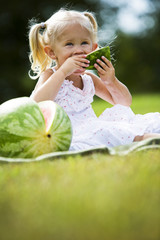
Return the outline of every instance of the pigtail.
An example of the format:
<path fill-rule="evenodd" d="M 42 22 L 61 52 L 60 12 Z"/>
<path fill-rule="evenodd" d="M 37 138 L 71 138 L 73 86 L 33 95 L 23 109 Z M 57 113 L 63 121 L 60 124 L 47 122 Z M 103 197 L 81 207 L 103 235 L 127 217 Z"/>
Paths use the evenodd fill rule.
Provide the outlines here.
<path fill-rule="evenodd" d="M 44 22 L 39 24 L 35 24 L 31 26 L 29 34 L 29 37 L 30 53 L 29 57 L 31 64 L 31 72 L 30 70 L 29 75 L 32 79 L 34 79 L 38 78 L 43 71 L 45 71 L 48 65 L 51 65 L 52 60 L 51 60 L 45 52 L 44 50 L 43 37 L 44 32 L 46 27 Z M 33 76 L 31 73 L 32 70 L 33 74 Z"/>
<path fill-rule="evenodd" d="M 86 12 L 84 12 L 84 16 L 88 17 L 89 20 L 94 30 L 94 32 L 97 32 L 97 28 L 98 28 L 96 20 L 92 13 Z"/>

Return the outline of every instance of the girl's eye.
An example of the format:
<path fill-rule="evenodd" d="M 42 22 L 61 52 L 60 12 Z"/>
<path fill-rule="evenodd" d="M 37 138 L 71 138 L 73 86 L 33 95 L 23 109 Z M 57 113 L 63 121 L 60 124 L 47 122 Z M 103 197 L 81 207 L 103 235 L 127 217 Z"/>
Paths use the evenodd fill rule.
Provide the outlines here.
<path fill-rule="evenodd" d="M 74 45 L 70 42 L 66 43 L 66 46 L 70 46 Z"/>
<path fill-rule="evenodd" d="M 87 43 L 89 42 L 86 41 L 82 42 L 82 45 L 89 44 Z"/>

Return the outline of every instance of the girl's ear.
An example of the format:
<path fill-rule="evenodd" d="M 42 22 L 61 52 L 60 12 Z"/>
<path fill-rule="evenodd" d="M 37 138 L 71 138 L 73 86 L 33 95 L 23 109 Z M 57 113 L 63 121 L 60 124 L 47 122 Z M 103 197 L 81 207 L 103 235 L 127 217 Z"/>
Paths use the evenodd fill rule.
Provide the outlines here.
<path fill-rule="evenodd" d="M 97 42 L 96 44 L 95 42 L 92 47 L 92 51 L 96 50 L 96 49 L 98 46 Z"/>
<path fill-rule="evenodd" d="M 44 47 L 44 50 L 47 55 L 52 59 L 56 59 L 56 57 L 53 50 L 52 49 L 52 48 L 48 45 Z"/>

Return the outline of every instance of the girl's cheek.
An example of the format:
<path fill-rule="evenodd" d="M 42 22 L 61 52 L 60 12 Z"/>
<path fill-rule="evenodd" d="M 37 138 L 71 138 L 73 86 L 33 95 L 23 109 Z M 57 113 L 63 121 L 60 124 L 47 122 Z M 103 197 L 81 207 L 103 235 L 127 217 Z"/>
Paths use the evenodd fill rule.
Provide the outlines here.
<path fill-rule="evenodd" d="M 85 51 L 88 55 L 92 50 L 92 48 L 91 47 L 87 47 L 85 50 Z"/>

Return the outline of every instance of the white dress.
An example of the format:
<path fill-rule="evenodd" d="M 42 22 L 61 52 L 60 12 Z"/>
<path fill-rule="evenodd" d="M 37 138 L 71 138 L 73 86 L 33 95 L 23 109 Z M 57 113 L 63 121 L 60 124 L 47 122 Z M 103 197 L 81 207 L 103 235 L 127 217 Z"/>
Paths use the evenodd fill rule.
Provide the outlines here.
<path fill-rule="evenodd" d="M 66 80 L 65 79 L 54 101 L 61 106 L 65 110 L 69 117 L 71 121 L 73 130 L 73 136 L 71 145 L 69 150 L 77 150 L 88 149 L 94 146 L 105 145 L 111 147 L 115 146 L 128 144 L 132 142 L 136 135 L 142 135 L 145 133 L 160 133 L 160 113 L 150 113 L 142 115 L 138 114 L 134 114 L 130 107 L 123 106 L 119 104 L 107 109 L 98 117 L 95 114 L 93 109 L 91 105 L 95 91 L 94 85 L 92 79 L 89 75 L 85 74 L 81 76 L 83 81 L 83 90 L 79 89 L 74 86 L 72 81 Z"/>

